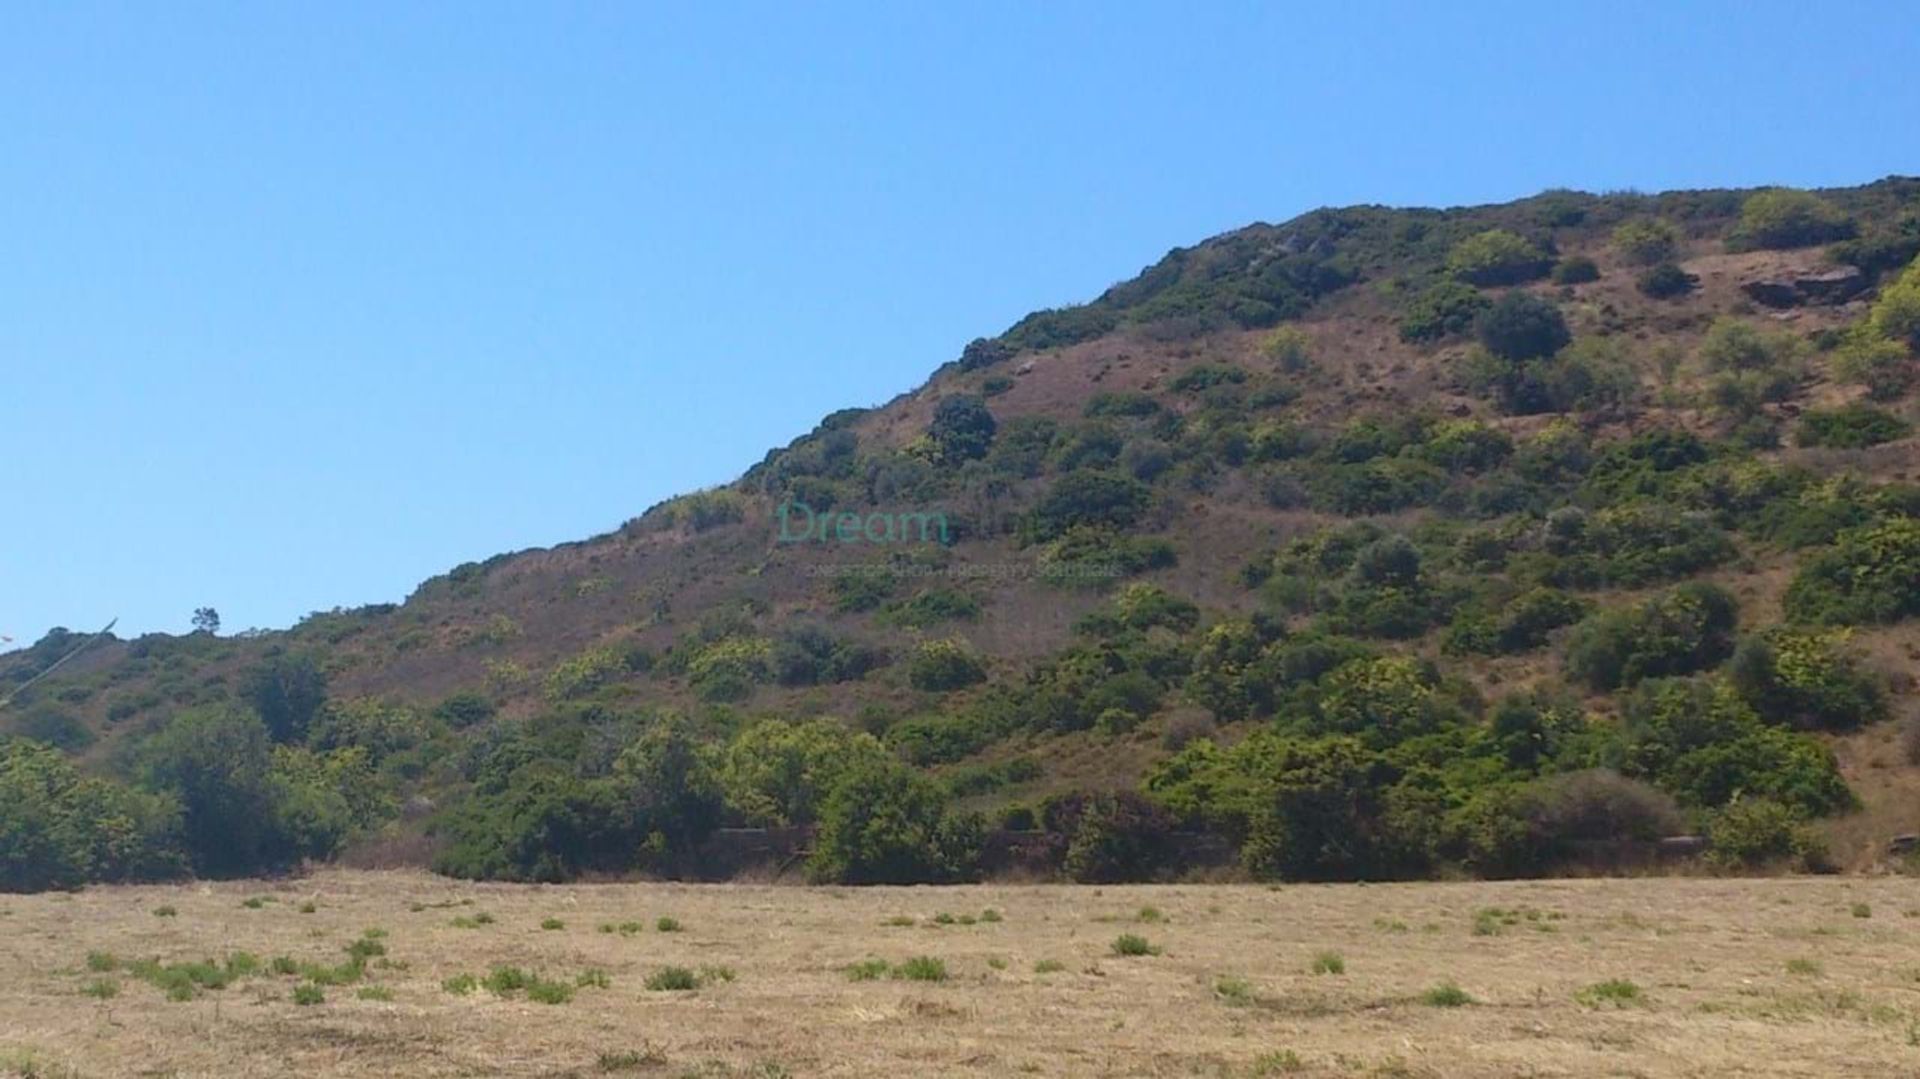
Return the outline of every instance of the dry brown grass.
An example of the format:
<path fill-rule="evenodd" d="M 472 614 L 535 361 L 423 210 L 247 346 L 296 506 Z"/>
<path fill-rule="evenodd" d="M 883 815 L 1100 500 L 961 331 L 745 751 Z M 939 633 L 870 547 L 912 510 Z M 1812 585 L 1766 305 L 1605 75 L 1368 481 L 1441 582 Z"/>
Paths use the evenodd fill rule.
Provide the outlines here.
<path fill-rule="evenodd" d="M 874 889 L 618 884 L 539 887 L 466 884 L 415 873 L 331 871 L 295 882 L 116 888 L 0 900 L 7 976 L 0 980 L 0 1067 L 44 1075 L 981 1075 L 1910 1076 L 1920 1064 L 1920 897 L 1900 879 L 1622 880 L 1350 886 L 979 887 Z M 327 988 L 325 1003 L 298 1007 L 289 997 L 299 978 L 264 974 L 178 1004 L 129 974 L 88 971 L 88 952 L 184 961 L 245 951 L 332 962 L 369 927 L 382 927 L 391 967 L 374 960 L 366 973 L 392 1000 L 359 999 L 353 986 Z M 568 981 L 594 967 L 611 979 L 556 1005 L 441 989 L 443 979 L 507 963 Z M 870 957 L 896 963 L 918 955 L 945 960 L 947 981 L 850 980 L 844 968 Z M 693 992 L 648 992 L 645 979 L 663 966 L 734 971 Z M 1474 1003 L 1444 1009 L 1421 1001 L 1441 983 L 1457 984 Z M 1145 936 L 1162 954 L 1122 958 L 1112 948 L 1121 933 Z M 100 976 L 120 982 L 119 995 L 101 1001 L 81 991 Z M 1635 983 L 1638 1001 L 1614 991 L 1581 992 L 1610 979 Z M 1345 973 L 1314 973 L 1323 953 L 1340 956 Z M 626 921 L 643 927 L 626 935 L 597 928 Z M 683 923 L 679 933 L 654 928 L 663 914 Z M 241 901 L 262 893 L 279 899 L 252 910 Z M 484 910 L 491 924 L 454 928 Z M 992 907 L 1002 918 L 959 924 Z"/>

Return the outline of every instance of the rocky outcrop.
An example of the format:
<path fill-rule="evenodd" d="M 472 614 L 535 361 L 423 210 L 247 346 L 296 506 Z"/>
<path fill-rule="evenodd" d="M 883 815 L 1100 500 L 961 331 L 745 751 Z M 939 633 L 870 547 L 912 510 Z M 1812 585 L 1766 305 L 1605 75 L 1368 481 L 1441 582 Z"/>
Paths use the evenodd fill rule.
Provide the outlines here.
<path fill-rule="evenodd" d="M 1828 270 L 1800 273 L 1748 282 L 1742 285 L 1743 292 L 1756 303 L 1772 308 L 1781 309 L 1807 305 L 1834 305 L 1847 302 L 1866 290 L 1868 283 L 1865 273 L 1855 267 L 1839 267 Z"/>

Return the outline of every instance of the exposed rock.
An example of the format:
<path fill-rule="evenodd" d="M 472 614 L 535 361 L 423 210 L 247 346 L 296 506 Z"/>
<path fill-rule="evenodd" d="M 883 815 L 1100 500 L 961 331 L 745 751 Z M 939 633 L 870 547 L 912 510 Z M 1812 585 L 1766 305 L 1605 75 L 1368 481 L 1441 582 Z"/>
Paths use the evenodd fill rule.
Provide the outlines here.
<path fill-rule="evenodd" d="M 1790 282 L 1775 280 L 1762 280 L 1743 284 L 1742 289 L 1751 300 L 1764 306 L 1775 308 L 1784 308 L 1798 305 L 1801 301 L 1800 295 Z"/>
<path fill-rule="evenodd" d="M 1888 852 L 1893 855 L 1903 855 L 1920 849 L 1920 834 L 1910 834 L 1895 835 L 1888 843 Z"/>
<path fill-rule="evenodd" d="M 1839 267 L 1822 273 L 1805 275 L 1796 279 L 1796 287 L 1814 303 L 1825 305 L 1845 303 L 1866 290 L 1868 283 L 1865 273 L 1857 267 Z"/>
<path fill-rule="evenodd" d="M 1790 308 L 1804 304 L 1831 305 L 1844 303 L 1859 295 L 1867 286 L 1866 275 L 1855 267 L 1839 267 L 1833 269 L 1749 282 L 1742 285 L 1743 292 L 1756 303 L 1773 308 Z"/>

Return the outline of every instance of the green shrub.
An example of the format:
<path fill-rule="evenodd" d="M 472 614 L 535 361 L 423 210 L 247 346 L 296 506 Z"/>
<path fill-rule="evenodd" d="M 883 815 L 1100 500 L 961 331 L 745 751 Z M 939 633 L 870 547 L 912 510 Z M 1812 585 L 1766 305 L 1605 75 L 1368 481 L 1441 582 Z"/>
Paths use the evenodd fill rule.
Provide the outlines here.
<path fill-rule="evenodd" d="M 1739 222 L 1729 237 L 1729 247 L 1737 250 L 1797 248 L 1847 239 L 1853 235 L 1853 225 L 1844 213 L 1813 193 L 1789 188 L 1771 188 L 1753 194 L 1743 203 Z"/>
<path fill-rule="evenodd" d="M 871 958 L 850 965 L 844 969 L 849 981 L 867 981 L 878 980 L 888 974 L 890 966 L 885 959 Z"/>
<path fill-rule="evenodd" d="M 1229 365 L 1214 365 L 1202 364 L 1187 369 L 1170 381 L 1169 388 L 1177 392 L 1188 393 L 1198 393 L 1218 386 L 1244 383 L 1248 377 L 1247 370 Z"/>
<path fill-rule="evenodd" d="M 968 395 L 944 397 L 936 407 L 929 429 L 929 436 L 942 462 L 955 464 L 987 456 L 998 427 L 996 420 L 980 398 Z"/>
<path fill-rule="evenodd" d="M 1865 386 L 1871 399 L 1881 401 L 1893 400 L 1905 395 L 1912 388 L 1916 378 L 1916 366 L 1907 343 L 1869 334 L 1856 334 L 1848 337 L 1833 354 L 1831 362 L 1834 374 L 1842 380 Z"/>
<path fill-rule="evenodd" d="M 1465 991 L 1451 982 L 1446 982 L 1425 991 L 1420 998 L 1422 1003 L 1430 1007 L 1451 1008 L 1464 1006 L 1473 1003 L 1473 998 Z"/>
<path fill-rule="evenodd" d="M 645 988 L 650 991 L 691 991 L 699 988 L 699 978 L 692 970 L 677 966 L 668 966 L 656 970 L 645 979 Z"/>
<path fill-rule="evenodd" d="M 1062 850 L 1061 865 L 1068 878 L 1085 883 L 1112 883 L 1147 880 L 1171 866 L 1176 853 L 1174 834 L 1177 822 L 1161 807 L 1132 791 L 1099 791 L 1056 796 L 1044 803 L 1041 814 L 1044 829 Z"/>
<path fill-rule="evenodd" d="M 92 881 L 117 881 L 173 877 L 184 871 L 186 860 L 180 840 L 180 807 L 168 797 L 146 794 L 106 780 L 84 776 L 61 750 L 39 742 L 0 739 L 0 892 L 24 892 L 74 888 Z"/>
<path fill-rule="evenodd" d="M 1038 502 L 1023 526 L 1029 539 L 1041 541 L 1055 539 L 1076 526 L 1125 529 L 1135 524 L 1151 504 L 1151 493 L 1145 485 L 1127 476 L 1094 470 L 1079 470 L 1060 478 Z"/>
<path fill-rule="evenodd" d="M 1584 256 L 1569 256 L 1558 261 L 1554 266 L 1551 279 L 1557 285 L 1574 285 L 1588 283 L 1599 280 L 1600 274 L 1597 265 L 1591 258 Z"/>
<path fill-rule="evenodd" d="M 1296 374 L 1306 371 L 1312 366 L 1311 343 L 1307 334 L 1293 326 L 1283 326 L 1272 332 L 1261 344 L 1262 353 L 1286 373 Z"/>
<path fill-rule="evenodd" d="M 324 1003 L 325 999 L 324 991 L 320 986 L 312 984 L 304 984 L 294 988 L 291 997 L 293 1003 L 302 1006 L 310 1006 Z"/>
<path fill-rule="evenodd" d="M 1607 1006 L 1624 1007 L 1644 1003 L 1645 995 L 1640 986 L 1629 980 L 1611 979 L 1587 986 L 1575 994 L 1575 999 L 1585 1007 L 1598 1008 Z"/>
<path fill-rule="evenodd" d="M 1912 430 L 1911 425 L 1887 412 L 1869 405 L 1853 404 L 1829 409 L 1812 409 L 1801 416 L 1797 439 L 1800 445 L 1809 447 L 1862 448 L 1906 437 Z"/>
<path fill-rule="evenodd" d="M 1832 750 L 1811 736 L 1765 724 L 1726 680 L 1711 678 L 1671 678 L 1646 681 L 1623 702 L 1626 739 L 1624 762 L 1631 771 L 1653 781 L 1692 806 L 1717 807 L 1743 796 L 1770 798 L 1806 815 L 1826 814 L 1853 806 L 1856 801 L 1839 773 Z"/>
<path fill-rule="evenodd" d="M 1443 280 L 1427 288 L 1410 303 L 1401 318 L 1398 331 L 1402 340 L 1411 343 L 1431 343 L 1470 332 L 1482 312 L 1493 305 L 1490 299 L 1469 285 L 1453 280 Z"/>
<path fill-rule="evenodd" d="M 966 345 L 958 362 L 961 371 L 972 371 L 999 364 L 1013 357 L 1017 350 L 1000 339 L 976 338 Z"/>
<path fill-rule="evenodd" d="M 1920 520 L 1899 518 L 1840 531 L 1833 546 L 1804 562 L 1783 597 L 1787 616 L 1796 622 L 1835 625 L 1894 622 L 1920 613 Z"/>
<path fill-rule="evenodd" d="M 1717 864 L 1732 867 L 1755 868 L 1789 862 L 1805 866 L 1824 860 L 1824 848 L 1818 836 L 1805 822 L 1800 811 L 1767 798 L 1738 798 L 1712 816 L 1708 824 L 1709 857 Z"/>
<path fill-rule="evenodd" d="M 967 687 L 985 680 L 986 672 L 982 661 L 967 642 L 957 639 L 947 639 L 923 642 L 910 655 L 907 667 L 908 681 L 914 688 L 929 692 L 947 692 Z"/>
<path fill-rule="evenodd" d="M 1655 299 L 1672 299 L 1688 294 L 1697 287 L 1698 277 L 1687 272 L 1674 263 L 1660 263 L 1646 271 L 1636 280 L 1636 286 L 1642 294 Z"/>
<path fill-rule="evenodd" d="M 1566 346 L 1572 338 L 1557 305 L 1526 292 L 1510 291 L 1480 316 L 1476 323 L 1476 331 L 1483 346 L 1496 356 L 1509 361 L 1520 362 L 1546 357 Z"/>
<path fill-rule="evenodd" d="M 1536 245 L 1514 233 L 1499 229 L 1491 229 L 1463 239 L 1452 248 L 1447 259 L 1448 272 L 1473 285 L 1492 286 L 1520 284 L 1544 276 L 1552 266 L 1552 259 Z"/>
<path fill-rule="evenodd" d="M 1130 957 L 1156 956 L 1160 954 L 1161 949 L 1153 945 L 1144 937 L 1134 934 L 1122 934 L 1114 940 L 1111 947 L 1112 953 L 1117 956 Z"/>
<path fill-rule="evenodd" d="M 975 872 L 982 836 L 980 818 L 951 808 L 941 787 L 902 765 L 886 762 L 866 762 L 848 770 L 825 799 L 808 869 L 815 879 L 848 883 L 933 883 L 965 879 Z"/>
<path fill-rule="evenodd" d="M 1566 663 L 1568 674 L 1599 692 L 1629 686 L 1647 678 L 1688 673 L 1716 665 L 1731 655 L 1738 607 L 1736 601 L 1722 589 L 1706 583 L 1689 583 L 1630 608 L 1601 611 L 1576 626 L 1567 646 Z"/>
<path fill-rule="evenodd" d="M 893 966 L 890 972 L 890 977 L 896 980 L 902 980 L 928 982 L 938 982 L 947 980 L 948 974 L 945 962 L 937 957 L 919 956 L 910 958 Z"/>
<path fill-rule="evenodd" d="M 1679 230 L 1666 221 L 1648 218 L 1635 218 L 1622 223 L 1613 230 L 1611 243 L 1630 262 L 1642 265 L 1652 265 L 1670 261 L 1677 252 L 1682 238 Z"/>
<path fill-rule="evenodd" d="M 1728 670 L 1731 682 L 1750 706 L 1767 720 L 1801 729 L 1848 730 L 1887 719 L 1889 710 L 1882 682 L 1862 669 L 1857 658 L 1847 650 L 1848 631 L 1806 631 L 1777 627 L 1741 641 Z"/>
<path fill-rule="evenodd" d="M 1883 288 L 1869 315 L 1869 327 L 1878 337 L 1904 344 L 1910 348 L 1920 350 L 1920 259 L 1916 259 L 1895 282 Z"/>

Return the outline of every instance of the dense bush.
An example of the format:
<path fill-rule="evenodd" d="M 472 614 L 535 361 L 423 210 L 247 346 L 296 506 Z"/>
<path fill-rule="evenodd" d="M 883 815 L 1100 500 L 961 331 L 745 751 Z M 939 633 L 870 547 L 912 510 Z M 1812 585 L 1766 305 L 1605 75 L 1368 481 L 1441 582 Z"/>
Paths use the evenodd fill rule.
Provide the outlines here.
<path fill-rule="evenodd" d="M 958 362 L 961 371 L 972 371 L 996 365 L 1012 358 L 1016 354 L 1014 349 L 998 339 L 976 338 L 965 347 Z"/>
<path fill-rule="evenodd" d="M 1791 334 L 1763 330 L 1738 319 L 1722 318 L 1712 324 L 1696 350 L 1698 360 L 1708 371 L 1753 371 L 1786 368 L 1795 365 L 1804 353 L 1804 345 Z"/>
<path fill-rule="evenodd" d="M 1846 648 L 1847 631 L 1807 632 L 1782 626 L 1742 640 L 1729 666 L 1730 681 L 1751 707 L 1767 720 L 1801 729 L 1847 730 L 1886 719 L 1889 711 L 1882 681 L 1862 669 L 1858 659 Z"/>
<path fill-rule="evenodd" d="M 1866 404 L 1852 404 L 1829 409 L 1812 409 L 1801 416 L 1797 439 L 1801 446 L 1843 448 L 1862 448 L 1906 437 L 1911 431 L 1910 424 L 1885 411 Z"/>
<path fill-rule="evenodd" d="M 816 880 L 855 884 L 942 883 L 968 879 L 975 874 L 983 835 L 981 821 L 976 815 L 960 813 L 949 806 L 939 785 L 894 762 L 863 762 L 850 768 L 826 797 L 819 814 L 820 825 L 807 868 Z"/>
<path fill-rule="evenodd" d="M 1670 261 L 1678 250 L 1682 238 L 1679 230 L 1666 221 L 1648 218 L 1635 218 L 1622 223 L 1614 229 L 1611 238 L 1612 244 L 1630 262 L 1648 266 Z"/>
<path fill-rule="evenodd" d="M 327 688 L 325 675 L 312 655 L 280 653 L 242 674 L 240 686 L 242 698 L 260 717 L 275 742 L 295 742 L 304 738 L 311 723 L 325 705 Z"/>
<path fill-rule="evenodd" d="M 1162 807 L 1132 791 L 1098 791 L 1055 796 L 1042 805 L 1041 824 L 1059 853 L 1062 870 L 1068 878 L 1084 883 L 1116 883 L 1148 881 L 1169 868 L 1178 854 L 1174 839 L 1175 818 Z"/>
<path fill-rule="evenodd" d="M 1592 259 L 1585 256 L 1570 256 L 1557 261 L 1552 272 L 1552 281 L 1559 285 L 1574 285 L 1588 283 L 1599 280 L 1600 274 L 1597 265 Z"/>
<path fill-rule="evenodd" d="M 1151 501 L 1151 491 L 1137 480 L 1113 473 L 1087 470 L 1074 472 L 1060 478 L 1034 508 L 1025 525 L 1030 538 L 1043 541 L 1056 538 L 1076 525 L 1099 526 L 1123 529 L 1131 526 L 1144 514 Z"/>
<path fill-rule="evenodd" d="M 1545 646 L 1553 631 L 1580 621 L 1590 610 L 1591 604 L 1556 589 L 1535 587 L 1490 611 L 1470 609 L 1457 615 L 1443 642 L 1445 651 L 1457 654 L 1507 655 L 1529 651 Z"/>
<path fill-rule="evenodd" d="M 196 872 L 209 876 L 243 875 L 296 864 L 302 859 L 329 857 L 353 829 L 378 815 L 380 795 L 372 790 L 365 756 L 357 751 L 337 760 L 335 768 L 303 751 L 273 748 L 265 725 L 254 714 L 230 707 L 213 707 L 182 712 L 140 748 L 143 784 L 177 800 L 181 815 L 181 836 Z"/>
<path fill-rule="evenodd" d="M 1491 229 L 1463 239 L 1452 248 L 1447 259 L 1447 269 L 1455 276 L 1471 284 L 1482 286 L 1519 285 L 1543 276 L 1551 269 L 1552 258 L 1533 243 L 1511 232 L 1499 229 Z"/>
<path fill-rule="evenodd" d="M 1743 203 L 1739 222 L 1728 239 L 1732 249 L 1782 249 L 1808 246 L 1846 239 L 1853 234 L 1853 225 L 1843 212 L 1813 193 L 1790 188 L 1771 188 L 1753 194 Z"/>
<path fill-rule="evenodd" d="M 1717 665 L 1732 653 L 1738 603 L 1722 589 L 1706 583 L 1689 583 L 1632 607 L 1600 611 L 1576 626 L 1569 640 L 1566 655 L 1567 673 L 1599 692 L 1632 685 L 1646 678 L 1689 673 Z"/>
<path fill-rule="evenodd" d="M 29 892 L 75 888 L 90 882 L 164 879 L 184 872 L 187 860 L 179 839 L 180 810 L 167 796 L 150 794 L 104 780 L 84 777 L 58 749 L 33 742 L 0 738 L 0 892 Z"/>
<path fill-rule="evenodd" d="M 858 680 L 885 662 L 886 656 L 881 649 L 836 636 L 820 626 L 807 623 L 789 625 L 773 641 L 769 660 L 774 678 L 779 684 L 787 686 L 819 685 Z"/>
<path fill-rule="evenodd" d="M 1870 312 L 1869 325 L 1873 332 L 1882 338 L 1902 343 L 1915 350 L 1920 350 L 1920 260 L 1916 260 L 1904 272 L 1896 282 L 1885 287 Z"/>
<path fill-rule="evenodd" d="M 985 666 L 972 648 L 963 641 L 956 639 L 925 641 L 910 654 L 907 666 L 908 681 L 914 688 L 930 692 L 947 692 L 982 682 L 986 678 Z"/>
<path fill-rule="evenodd" d="M 852 770 L 884 762 L 888 753 L 877 739 L 830 719 L 795 723 L 765 719 L 745 729 L 728 742 L 718 757 L 717 772 L 728 806 L 748 823 L 775 826 L 813 823 L 826 796 Z"/>
<path fill-rule="evenodd" d="M 1712 861 L 1722 866 L 1752 869 L 1788 865 L 1802 869 L 1821 869 L 1825 860 L 1824 844 L 1806 822 L 1804 813 L 1768 798 L 1739 798 L 1710 817 L 1706 830 Z"/>
<path fill-rule="evenodd" d="M 1402 340 L 1412 343 L 1434 342 L 1469 332 L 1482 312 L 1492 305 L 1492 301 L 1476 289 L 1459 281 L 1443 280 L 1432 285 L 1414 298 L 1401 318 L 1398 331 Z"/>
<path fill-rule="evenodd" d="M 77 752 L 92 744 L 95 739 L 92 731 L 81 721 L 70 713 L 51 703 L 39 703 L 6 718 L 4 728 L 6 733 L 46 744 L 68 752 Z"/>
<path fill-rule="evenodd" d="M 674 867 L 721 822 L 723 791 L 707 755 L 679 722 L 655 719 L 598 773 L 581 776 L 576 762 L 555 757 L 553 747 L 539 744 L 537 732 L 524 732 L 493 747 L 480 763 L 474 790 L 438 824 L 448 843 L 435 860 L 436 871 L 476 879 L 563 881 L 590 871 L 614 872 Z M 562 746 L 584 732 L 570 732 Z"/>
<path fill-rule="evenodd" d="M 1655 299 L 1672 299 L 1688 294 L 1697 287 L 1698 277 L 1687 272 L 1676 264 L 1665 262 L 1650 268 L 1637 278 L 1636 286 L 1642 294 Z"/>
<path fill-rule="evenodd" d="M 944 397 L 936 407 L 928 432 L 942 462 L 957 463 L 984 457 L 988 453 L 997 429 L 996 420 L 980 398 L 968 395 Z"/>
<path fill-rule="evenodd" d="M 1891 622 L 1920 614 L 1920 520 L 1899 518 L 1840 531 L 1833 546 L 1803 563 L 1783 598 L 1788 617 L 1800 622 L 1836 625 Z"/>
<path fill-rule="evenodd" d="M 1869 334 L 1857 334 L 1851 336 L 1835 350 L 1831 361 L 1834 374 L 1840 379 L 1865 386 L 1871 399 L 1882 401 L 1892 400 L 1904 396 L 1913 386 L 1919 372 L 1907 343 Z"/>
<path fill-rule="evenodd" d="M 1526 292 L 1510 291 L 1477 318 L 1476 331 L 1480 341 L 1489 352 L 1502 359 L 1517 362 L 1540 359 L 1552 355 L 1572 340 L 1565 321 L 1556 305 Z"/>
<path fill-rule="evenodd" d="M 1831 750 L 1813 737 L 1766 724 L 1725 680 L 1707 677 L 1655 679 L 1642 684 L 1623 704 L 1627 737 L 1624 758 L 1628 772 L 1649 779 L 1692 806 L 1718 807 L 1744 795 L 1773 798 L 1807 815 L 1821 815 L 1851 807 L 1855 801 L 1840 774 Z"/>

